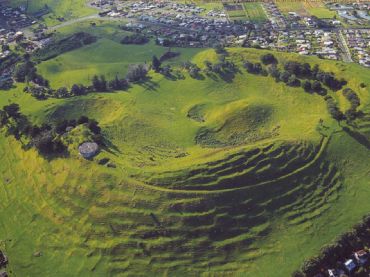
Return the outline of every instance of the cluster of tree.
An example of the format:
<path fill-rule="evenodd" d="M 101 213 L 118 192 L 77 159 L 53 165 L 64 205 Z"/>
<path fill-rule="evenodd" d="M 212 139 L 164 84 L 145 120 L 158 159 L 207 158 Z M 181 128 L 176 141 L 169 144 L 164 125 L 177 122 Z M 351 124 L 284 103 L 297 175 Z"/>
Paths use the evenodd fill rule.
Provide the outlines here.
<path fill-rule="evenodd" d="M 1 79 L 0 77 L 0 90 L 8 90 L 12 88 L 13 86 L 13 79 L 10 77 L 6 78 Z"/>
<path fill-rule="evenodd" d="M 68 128 L 73 128 L 84 123 L 94 135 L 94 142 L 103 143 L 103 139 L 101 133 L 101 129 L 97 121 L 89 118 L 85 116 L 81 116 L 78 120 L 64 120 L 53 125 L 47 124 L 42 124 L 41 126 L 33 125 L 25 115 L 21 114 L 19 105 L 14 103 L 3 107 L 0 111 L 0 128 L 6 128 L 7 135 L 12 135 L 17 140 L 22 140 L 23 137 L 28 143 L 24 146 L 28 148 L 35 147 L 41 155 L 50 157 L 52 155 L 66 154 L 67 148 L 61 140 L 61 136 L 68 131 Z"/>
<path fill-rule="evenodd" d="M 268 54 L 262 55 L 260 59 L 261 59 L 261 61 L 264 65 L 277 64 L 278 62 L 274 55 L 269 53 Z"/>
<path fill-rule="evenodd" d="M 177 52 L 171 52 L 170 50 L 165 53 L 158 59 L 157 56 L 154 55 L 152 59 L 152 62 L 151 67 L 155 72 L 160 73 L 167 77 L 174 78 L 176 77 L 172 74 L 173 71 L 170 65 L 168 65 L 162 66 L 162 62 L 168 59 L 170 59 L 174 57 L 176 57 L 181 54 Z M 178 80 L 180 76 L 177 76 Z"/>
<path fill-rule="evenodd" d="M 28 86 L 24 88 L 24 92 L 30 93 L 32 96 L 39 100 L 44 100 L 50 97 L 59 98 L 68 98 L 74 96 L 78 96 L 87 94 L 87 93 L 92 91 L 91 87 L 87 87 L 83 85 L 78 84 L 74 84 L 70 90 L 69 89 L 65 87 L 61 87 L 55 90 L 51 88 L 42 86 L 33 83 Z"/>
<path fill-rule="evenodd" d="M 364 217 L 362 221 L 358 224 L 353 227 L 350 231 L 343 234 L 332 244 L 326 246 L 321 249 L 321 253 L 317 256 L 309 259 L 304 262 L 301 269 L 297 271 L 292 274 L 293 277 L 305 277 L 314 276 L 320 273 L 323 269 L 334 268 L 338 267 L 338 262 L 341 267 L 344 260 L 351 256 L 354 251 L 368 247 L 370 243 L 370 215 Z M 364 275 L 356 275 L 359 276 L 366 276 Z M 361 268 L 357 270 L 361 271 Z"/>
<path fill-rule="evenodd" d="M 299 78 L 315 80 L 321 82 L 328 87 L 334 91 L 340 90 L 341 88 L 348 83 L 343 79 L 338 80 L 333 73 L 325 72 L 319 69 L 318 65 L 316 65 L 312 68 L 307 62 L 302 64 L 298 62 L 293 61 L 289 61 L 284 65 L 284 69 L 291 74 L 295 74 Z"/>
<path fill-rule="evenodd" d="M 283 71 L 279 73 L 279 75 L 274 79 L 278 82 L 281 81 L 288 85 L 289 86 L 297 87 L 301 85 L 301 81 L 297 78 L 295 74 L 291 74 L 287 71 Z"/>
<path fill-rule="evenodd" d="M 35 66 L 35 63 L 30 60 L 30 56 L 29 54 L 25 54 L 23 58 L 23 62 L 19 63 L 15 68 L 14 73 L 14 79 L 18 82 L 28 82 L 26 83 L 32 82 L 41 86 L 49 87 L 49 82 L 40 75 L 37 72 L 37 70 Z"/>
<path fill-rule="evenodd" d="M 347 88 L 343 90 L 343 96 L 349 101 L 351 105 L 349 109 L 345 112 L 346 118 L 350 120 L 354 120 L 359 114 L 359 113 L 357 110 L 357 109 L 360 105 L 360 99 L 356 93 L 356 92 L 349 88 Z"/>
<path fill-rule="evenodd" d="M 323 28 L 325 29 L 334 27 L 328 22 L 330 21 L 326 21 L 315 16 L 311 16 L 311 20 L 315 23 L 318 28 Z"/>
<path fill-rule="evenodd" d="M 155 72 L 159 72 L 161 68 L 161 61 L 154 55 L 152 59 L 152 67 Z"/>
<path fill-rule="evenodd" d="M 289 61 L 284 64 L 284 69 L 291 74 L 294 74 L 300 78 L 307 78 L 311 79 L 313 73 L 317 70 L 318 70 L 318 66 L 316 64 L 314 70 L 311 70 L 311 68 L 310 64 L 306 63 L 302 64 L 298 62 L 293 61 Z"/>
<path fill-rule="evenodd" d="M 92 87 L 94 91 L 101 92 L 111 91 L 118 90 L 125 90 L 129 87 L 129 83 L 126 79 L 120 78 L 116 75 L 116 76 L 113 80 L 107 81 L 104 75 L 99 76 L 95 75 L 94 75 L 92 79 Z"/>
<path fill-rule="evenodd" d="M 47 87 L 41 86 L 34 84 L 30 84 L 30 85 L 24 88 L 24 92 L 30 93 L 32 96 L 39 100 L 44 100 L 53 95 L 53 91 L 52 89 Z"/>
<path fill-rule="evenodd" d="M 74 50 L 93 43 L 97 41 L 96 37 L 88 33 L 83 32 L 79 32 L 66 37 L 59 40 L 55 40 L 50 43 L 45 47 L 35 52 L 35 58 L 44 61 L 53 58 L 63 53 Z"/>
<path fill-rule="evenodd" d="M 155 41 L 156 45 L 165 46 L 163 47 L 168 47 L 176 45 L 176 42 L 177 41 L 166 38 L 162 41 L 161 41 L 157 38 Z"/>
<path fill-rule="evenodd" d="M 321 83 L 318 81 L 312 81 L 306 80 L 302 82 L 302 88 L 307 92 L 312 93 L 314 92 L 320 95 L 326 95 L 327 91 L 324 87 L 322 87 Z"/>
<path fill-rule="evenodd" d="M 151 40 L 146 36 L 145 35 L 138 33 L 134 33 L 136 34 L 129 35 L 124 37 L 121 41 L 122 44 L 135 44 L 140 45 L 148 43 Z"/>
<path fill-rule="evenodd" d="M 139 82 L 145 80 L 147 76 L 148 72 L 148 66 L 144 64 L 131 64 L 128 69 L 126 77 L 126 80 L 129 82 Z"/>
<path fill-rule="evenodd" d="M 195 64 L 188 61 L 183 63 L 183 68 L 187 70 L 190 76 L 195 79 L 198 79 L 200 76 L 201 69 Z"/>
<path fill-rule="evenodd" d="M 336 91 L 341 89 L 348 83 L 343 79 L 339 80 L 335 78 L 334 74 L 332 73 L 325 72 L 319 71 L 316 75 L 316 80 L 320 81 L 325 85 L 334 91 Z"/>
<path fill-rule="evenodd" d="M 205 61 L 204 63 L 206 67 L 205 69 L 205 73 L 208 75 L 212 73 L 220 74 L 220 75 L 231 72 L 235 72 L 239 69 L 238 68 L 232 61 L 226 60 L 224 56 L 221 56 L 218 62 L 216 63 L 212 63 L 209 61 Z"/>
<path fill-rule="evenodd" d="M 4 58 L 0 58 L 0 71 L 7 70 L 12 67 L 15 63 L 17 63 L 20 59 L 19 55 L 17 53 L 11 52 L 8 56 Z"/>
<path fill-rule="evenodd" d="M 53 135 L 53 129 L 49 124 L 44 124 L 41 126 L 32 125 L 25 115 L 20 113 L 19 104 L 9 104 L 11 105 L 5 106 L 0 111 L 0 128 L 6 128 L 7 135 L 12 135 L 17 140 L 21 140 L 22 136 L 23 137 L 29 140 L 28 147 L 34 146 L 40 154 L 45 155 L 61 154 L 61 153 L 65 152 L 66 148 L 59 138 Z"/>
<path fill-rule="evenodd" d="M 312 69 L 309 63 L 301 63 L 293 61 L 289 61 L 284 64 L 284 70 L 280 70 L 277 66 L 278 60 L 271 54 L 266 54 L 260 57 L 261 61 L 264 65 L 268 65 L 268 72 L 264 69 L 261 63 L 252 63 L 247 61 L 243 64 L 249 74 L 258 74 L 266 76 L 269 74 L 274 78 L 277 83 L 281 81 L 285 83 L 289 86 L 301 86 L 307 92 L 312 93 L 314 92 L 323 95 L 327 95 L 327 89 L 321 85 L 323 84 L 335 91 L 340 89 L 348 83 L 344 79 L 338 80 L 333 73 L 324 72 L 319 69 L 318 65 L 315 65 Z M 303 81 L 300 79 L 306 79 Z"/>
<path fill-rule="evenodd" d="M 338 121 L 346 119 L 345 118 L 345 117 L 342 111 L 341 112 L 339 108 L 337 105 L 336 101 L 330 95 L 326 95 L 324 98 L 326 102 L 328 111 L 332 117 Z"/>
<path fill-rule="evenodd" d="M 100 76 L 95 75 L 92 79 L 92 86 L 85 86 L 81 84 L 73 84 L 70 90 L 66 87 L 61 87 L 55 90 L 51 88 L 32 83 L 23 90 L 30 94 L 37 99 L 42 100 L 46 99 L 50 97 L 59 98 L 69 98 L 69 97 L 85 95 L 94 91 L 98 92 L 102 92 L 120 90 L 126 90 L 129 86 L 129 82 L 125 79 L 121 79 L 116 76 L 113 80 L 107 81 L 106 80 L 104 75 Z"/>
<path fill-rule="evenodd" d="M 91 119 L 86 116 L 82 116 L 77 119 L 65 120 L 56 123 L 56 124 L 54 128 L 56 133 L 60 135 L 65 134 L 69 127 L 70 128 L 74 128 L 79 125 L 86 124 L 86 125 L 92 133 L 96 135 L 100 135 L 101 133 L 101 129 L 97 121 L 93 119 Z"/>
<path fill-rule="evenodd" d="M 259 75 L 267 76 L 268 74 L 268 72 L 262 67 L 261 63 L 252 63 L 248 61 L 245 61 L 244 63 L 244 67 L 247 71 L 249 73 Z"/>
<path fill-rule="evenodd" d="M 179 56 L 180 56 L 180 52 L 174 52 L 169 49 L 169 50 L 162 55 L 160 56 L 159 61 L 162 62 L 163 62 L 170 59 L 175 58 Z"/>

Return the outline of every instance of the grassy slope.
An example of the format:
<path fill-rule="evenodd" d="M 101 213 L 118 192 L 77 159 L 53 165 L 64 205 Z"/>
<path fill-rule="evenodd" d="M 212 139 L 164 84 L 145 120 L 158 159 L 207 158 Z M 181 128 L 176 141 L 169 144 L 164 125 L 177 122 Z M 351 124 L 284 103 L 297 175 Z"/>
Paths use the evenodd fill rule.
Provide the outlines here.
<path fill-rule="evenodd" d="M 166 52 L 166 48 L 156 46 L 152 43 L 147 45 L 139 46 L 123 45 L 114 41 L 106 39 L 101 39 L 96 43 L 68 53 L 42 63 L 39 67 L 40 73 L 50 80 L 52 86 L 64 86 L 71 87 L 74 82 L 85 84 L 90 84 L 94 74 L 106 74 L 107 79 L 113 79 L 117 73 L 121 78 L 125 76 L 129 64 L 144 62 L 150 63 L 154 54 L 159 57 Z M 176 51 L 178 50 L 184 54 L 170 62 L 186 61 L 190 56 L 200 50 L 194 49 L 185 50 L 179 49 L 172 49 Z"/>
<path fill-rule="evenodd" d="M 318 121 L 321 117 L 327 125 L 335 126 L 328 117 L 323 100 L 319 97 L 306 94 L 300 89 L 288 88 L 267 78 L 244 73 L 236 76 L 232 84 L 221 81 L 187 79 L 180 81 L 170 81 L 152 73 L 152 81 L 132 88 L 129 92 L 90 95 L 76 99 L 37 101 L 21 92 L 21 87 L 3 94 L 0 100 L 0 107 L 12 101 L 20 103 L 22 110 L 37 122 L 84 114 L 99 119 L 107 136 L 115 146 L 112 153 L 103 151 L 97 158 L 109 157 L 118 165 L 118 169 L 110 169 L 80 160 L 75 153 L 66 160 L 45 161 L 32 151 L 23 151 L 17 142 L 1 136 L 0 151 L 6 159 L 0 166 L 2 180 L 0 240 L 6 239 L 6 250 L 10 257 L 12 270 L 19 275 L 49 275 L 51 268 L 58 275 L 102 276 L 108 272 L 138 274 L 149 268 L 154 275 L 160 275 L 164 272 L 185 275 L 212 272 L 232 271 L 252 276 L 277 276 L 276 267 L 280 267 L 279 276 L 286 276 L 300 264 L 304 258 L 310 256 L 370 210 L 368 174 L 368 150 L 343 133 L 335 134 L 317 162 L 295 175 L 277 179 L 268 184 L 249 189 L 247 179 L 236 193 L 205 192 L 204 194 L 168 191 L 160 184 L 154 187 L 129 179 L 129 174 L 145 179 L 144 173 L 173 178 L 183 181 L 182 171 L 195 167 L 201 172 L 214 167 L 214 175 L 224 174 L 228 166 L 235 168 L 235 157 L 242 159 L 249 149 L 260 148 L 279 161 L 280 142 L 296 143 L 303 140 L 316 146 L 321 138 L 315 130 Z M 271 124 L 281 126 L 279 137 L 254 144 L 224 150 L 201 148 L 194 144 L 194 137 L 199 127 L 221 124 L 225 118 L 244 107 L 269 103 L 275 111 Z M 370 85 L 367 72 L 361 67 L 282 53 L 278 53 L 279 60 L 298 59 L 319 64 L 323 68 L 349 80 L 349 85 L 359 92 L 364 108 L 369 101 L 369 89 L 359 89 L 360 82 Z M 185 117 L 190 108 L 199 104 L 205 104 L 206 123 L 200 123 Z M 232 51 L 234 58 L 244 55 L 250 60 L 257 60 L 263 51 L 244 49 Z M 211 50 L 196 55 L 192 60 L 202 66 L 205 59 L 212 60 L 216 57 Z M 283 155 L 299 153 L 308 148 L 299 146 L 282 151 Z M 154 213 L 164 227 L 158 228 L 149 213 Z M 237 184 L 235 172 L 225 176 L 231 183 Z M 186 151 L 189 156 L 179 159 L 174 157 Z M 262 177 L 267 168 L 257 167 Z M 41 257 L 32 256 L 35 251 L 42 251 Z M 81 75 L 69 76 L 74 81 L 78 81 Z M 100 71 L 109 73 L 109 68 Z"/>
<path fill-rule="evenodd" d="M 148 44 L 139 46 L 135 45 L 121 45 L 120 40 L 128 33 L 117 28 L 117 23 L 98 22 L 96 27 L 90 26 L 90 22 L 85 22 L 61 28 L 58 32 L 58 36 L 63 36 L 80 31 L 88 32 L 100 38 L 98 42 L 76 50 L 61 55 L 55 58 L 40 64 L 38 68 L 41 74 L 51 81 L 51 86 L 65 86 L 70 87 L 75 83 L 90 84 L 94 74 L 105 74 L 108 79 L 112 79 L 117 75 L 124 77 L 129 64 L 141 63 L 145 62 L 150 63 L 154 54 L 159 57 L 169 49 L 157 46 L 152 41 Z M 172 51 L 177 51 L 181 53 L 180 56 L 167 62 L 169 64 L 178 64 L 184 61 L 190 60 L 193 55 L 200 51 L 199 49 L 172 48 Z"/>
<path fill-rule="evenodd" d="M 92 14 L 97 13 L 95 9 L 87 7 L 85 0 L 66 0 L 62 1 L 56 0 L 30 0 L 29 5 L 28 12 L 32 14 L 33 13 L 37 12 L 41 9 L 46 5 L 51 9 L 51 13 L 44 16 L 45 23 L 51 26 L 56 25 L 60 23 L 56 18 L 65 18 L 65 20 L 69 20 L 75 18 L 86 16 Z M 24 5 L 27 2 L 24 0 L 11 0 L 10 3 L 14 6 Z"/>

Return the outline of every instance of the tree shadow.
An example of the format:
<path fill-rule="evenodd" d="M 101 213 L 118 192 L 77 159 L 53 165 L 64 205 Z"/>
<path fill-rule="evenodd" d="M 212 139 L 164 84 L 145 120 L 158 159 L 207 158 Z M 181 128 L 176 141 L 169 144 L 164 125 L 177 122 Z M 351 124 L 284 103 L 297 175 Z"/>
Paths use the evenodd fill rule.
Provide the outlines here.
<path fill-rule="evenodd" d="M 119 148 L 115 145 L 109 140 L 108 139 L 104 139 L 104 144 L 103 149 L 109 153 L 114 155 L 117 156 L 119 155 L 117 154 L 122 154 L 122 153 Z"/>
<path fill-rule="evenodd" d="M 137 83 L 140 86 L 146 89 L 146 90 L 155 91 L 156 91 L 159 86 L 160 85 L 155 82 L 150 79 L 152 78 L 147 78 Z"/>
<path fill-rule="evenodd" d="M 343 130 L 349 135 L 353 138 L 359 143 L 366 147 L 366 148 L 370 150 L 370 142 L 368 138 L 366 136 L 359 132 L 352 130 L 351 129 L 347 127 L 343 127 Z"/>

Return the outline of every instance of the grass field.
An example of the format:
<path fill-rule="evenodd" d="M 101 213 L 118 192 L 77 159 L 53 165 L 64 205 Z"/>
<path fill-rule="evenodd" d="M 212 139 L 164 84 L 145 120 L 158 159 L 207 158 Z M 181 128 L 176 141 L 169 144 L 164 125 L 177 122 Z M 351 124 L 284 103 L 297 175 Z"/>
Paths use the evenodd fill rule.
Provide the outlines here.
<path fill-rule="evenodd" d="M 85 0 L 65 0 L 61 1 L 57 0 L 29 0 L 28 9 L 28 13 L 34 14 L 42 9 L 47 5 L 51 9 L 51 13 L 48 14 L 43 17 L 47 25 L 51 26 L 59 24 L 58 18 L 64 18 L 65 20 L 69 20 L 75 18 L 86 16 L 97 12 L 96 10 L 87 6 Z M 25 0 L 12 0 L 8 2 L 14 6 L 26 5 L 27 1 Z"/>
<path fill-rule="evenodd" d="M 336 12 L 334 11 L 330 11 L 329 9 L 325 7 L 324 3 L 319 1 L 305 1 L 304 4 L 305 9 L 312 15 L 317 17 L 320 18 L 333 18 L 336 14 Z"/>
<path fill-rule="evenodd" d="M 309 15 L 315 16 L 319 18 L 333 18 L 336 14 L 336 12 L 332 11 L 329 10 L 322 1 L 276 1 L 277 5 L 283 14 L 288 14 L 288 12 L 295 12 L 302 16 L 311 16 Z"/>
<path fill-rule="evenodd" d="M 248 21 L 249 20 L 253 22 L 262 22 L 267 21 L 267 18 L 265 13 L 262 8 L 261 3 L 244 3 L 244 9 L 248 17 Z"/>
<path fill-rule="evenodd" d="M 304 2 L 302 1 L 277 1 L 276 3 L 279 9 L 282 13 L 286 15 L 290 12 L 295 12 L 301 16 L 307 16 L 309 15 L 306 9 L 305 10 Z"/>
<path fill-rule="evenodd" d="M 260 3 L 245 3 L 241 4 L 236 4 L 239 9 L 235 10 L 231 10 L 227 11 L 228 14 L 231 20 L 248 20 L 252 22 L 257 22 L 255 23 L 266 21 L 267 19 L 265 12 L 264 12 Z"/>

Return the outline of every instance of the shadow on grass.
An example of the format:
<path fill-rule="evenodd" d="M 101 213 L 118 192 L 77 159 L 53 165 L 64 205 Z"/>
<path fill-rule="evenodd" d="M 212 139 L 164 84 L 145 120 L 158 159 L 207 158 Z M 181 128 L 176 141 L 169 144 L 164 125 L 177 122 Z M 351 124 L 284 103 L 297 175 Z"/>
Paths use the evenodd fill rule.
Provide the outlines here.
<path fill-rule="evenodd" d="M 151 80 L 151 77 L 148 77 L 138 82 L 136 82 L 136 84 L 146 89 L 146 90 L 155 91 L 156 91 L 159 86 L 157 83 Z"/>
<path fill-rule="evenodd" d="M 353 138 L 359 143 L 366 147 L 366 148 L 370 150 L 370 142 L 368 138 L 360 132 L 354 131 L 347 127 L 343 127 L 343 130 L 349 135 Z"/>

